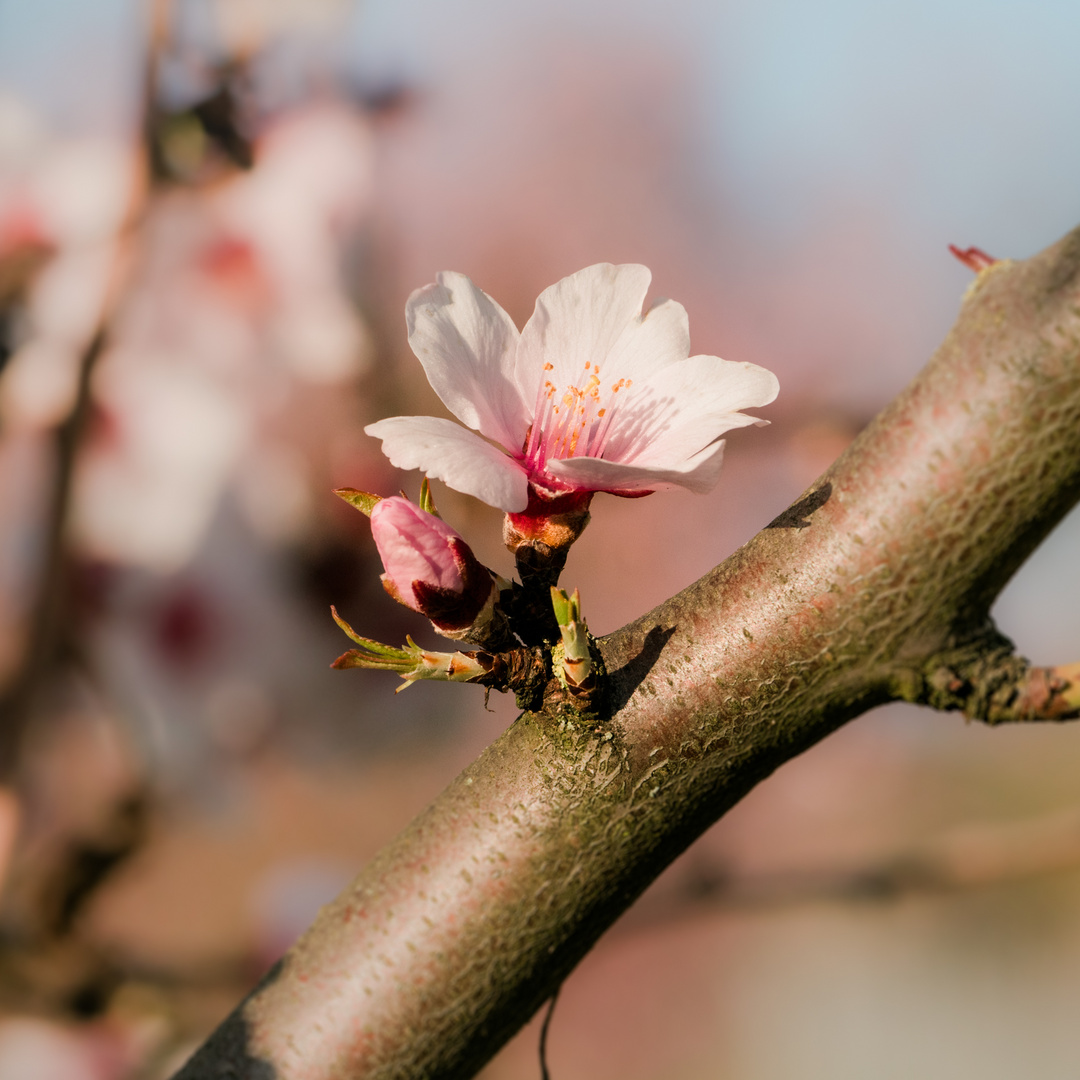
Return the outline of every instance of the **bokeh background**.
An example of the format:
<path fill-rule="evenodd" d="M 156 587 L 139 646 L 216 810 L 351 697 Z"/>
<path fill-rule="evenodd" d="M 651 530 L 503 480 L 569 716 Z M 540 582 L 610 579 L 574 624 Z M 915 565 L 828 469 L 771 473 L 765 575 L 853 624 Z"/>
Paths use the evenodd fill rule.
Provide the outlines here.
<path fill-rule="evenodd" d="M 1063 0 L 817 0 L 497 2 L 493 0 L 162 0 L 0 0 L 0 1053 L 0 1080 L 154 1080 L 168 1075 L 343 884 L 515 716 L 511 703 L 469 687 L 417 686 L 395 697 L 393 677 L 328 670 L 347 643 L 328 618 L 330 602 L 373 638 L 438 640 L 383 595 L 365 519 L 329 494 L 336 485 L 415 495 L 419 478 L 394 473 L 361 428 L 385 414 L 442 412 L 405 344 L 403 302 L 440 269 L 464 270 L 523 324 L 541 288 L 593 261 L 641 261 L 690 314 L 695 351 L 768 365 L 782 381 L 769 428 L 734 433 L 719 490 L 624 501 L 601 495 L 563 580 L 580 587 L 593 630 L 612 631 L 705 572 L 784 509 L 918 370 L 949 328 L 972 273 L 947 253 L 949 243 L 1022 259 L 1080 223 L 1080 8 Z M 566 982 L 550 1031 L 548 1061 L 557 1080 L 1075 1077 L 1080 1045 L 1080 731 L 1066 726 L 992 731 L 899 705 L 863 717 L 772 777 L 678 861 Z M 1080 652 L 1080 517 L 1073 513 L 1018 575 L 995 609 L 1003 629 L 1038 663 L 1074 662 Z M 491 566 L 510 572 L 493 512 L 438 486 L 440 509 Z M 482 1074 L 488 1080 L 537 1077 L 535 1020 Z"/>

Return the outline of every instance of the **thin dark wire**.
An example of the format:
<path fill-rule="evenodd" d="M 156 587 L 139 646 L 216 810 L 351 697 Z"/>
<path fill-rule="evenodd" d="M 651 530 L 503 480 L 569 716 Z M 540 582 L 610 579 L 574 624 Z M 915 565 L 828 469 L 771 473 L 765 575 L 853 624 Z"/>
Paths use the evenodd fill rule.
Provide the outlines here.
<path fill-rule="evenodd" d="M 541 1070 L 541 1080 L 551 1080 L 547 1064 L 546 1052 L 548 1032 L 561 987 L 561 983 L 550 999 L 540 1033 L 539 1046 L 539 1058 Z"/>

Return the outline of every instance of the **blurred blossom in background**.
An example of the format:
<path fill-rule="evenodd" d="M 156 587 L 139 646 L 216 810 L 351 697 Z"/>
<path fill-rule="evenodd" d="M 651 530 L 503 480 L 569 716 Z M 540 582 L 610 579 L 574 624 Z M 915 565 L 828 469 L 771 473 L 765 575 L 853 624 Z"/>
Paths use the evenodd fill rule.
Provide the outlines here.
<path fill-rule="evenodd" d="M 394 473 L 362 426 L 388 414 L 444 414 L 405 343 L 404 300 L 443 268 L 466 272 L 522 325 L 544 286 L 590 263 L 636 261 L 652 267 L 655 296 L 676 296 L 689 309 L 694 351 L 767 365 L 782 381 L 769 430 L 731 437 L 722 484 L 711 496 L 600 497 L 565 572 L 599 634 L 615 629 L 707 571 L 781 511 L 920 368 L 949 328 L 971 273 L 947 254 L 949 242 L 1022 259 L 1080 222 L 1078 8 L 1062 2 L 733 3 L 554 0 L 542 5 L 323 0 L 0 1 L 0 868 L 0 1078 L 165 1078 L 342 885 L 515 715 L 470 687 L 418 686 L 394 698 L 395 679 L 327 667 L 344 646 L 327 613 L 333 601 L 359 632 L 391 643 L 428 629 L 384 596 L 367 521 L 329 493 L 339 485 L 415 497 L 420 477 Z M 780 771 L 680 859 L 567 982 L 552 1029 L 548 1057 L 558 1078 L 1070 1077 L 1080 1044 L 1068 1005 L 1080 990 L 1080 807 L 1074 795 L 1080 736 L 1070 728 L 991 731 L 896 706 L 860 720 Z M 996 614 L 1022 651 L 1045 664 L 1080 655 L 1079 516 L 1072 514 L 1004 593 Z M 509 574 L 495 512 L 440 486 L 439 509 L 486 563 Z M 952 873 L 950 890 L 829 888 L 928 852 Z M 496 1080 L 535 1076 L 535 1025 L 498 1056 L 483 1075 Z"/>

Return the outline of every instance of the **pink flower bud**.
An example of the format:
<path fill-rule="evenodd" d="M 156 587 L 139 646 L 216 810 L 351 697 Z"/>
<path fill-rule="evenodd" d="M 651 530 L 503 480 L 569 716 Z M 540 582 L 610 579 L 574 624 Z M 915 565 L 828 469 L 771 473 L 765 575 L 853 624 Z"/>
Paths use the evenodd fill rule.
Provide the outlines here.
<path fill-rule="evenodd" d="M 386 572 L 382 578 L 386 591 L 402 604 L 426 616 L 441 630 L 460 630 L 471 626 L 494 589 L 491 575 L 478 561 L 462 537 L 438 518 L 401 497 L 390 497 L 377 502 L 370 514 L 372 533 Z"/>

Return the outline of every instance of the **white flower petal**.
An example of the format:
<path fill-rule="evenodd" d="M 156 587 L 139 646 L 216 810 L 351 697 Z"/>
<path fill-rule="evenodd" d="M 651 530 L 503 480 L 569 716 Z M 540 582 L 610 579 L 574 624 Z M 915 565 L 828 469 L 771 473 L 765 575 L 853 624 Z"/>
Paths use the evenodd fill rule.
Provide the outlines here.
<path fill-rule="evenodd" d="M 604 263 L 589 267 L 561 280 L 541 293 L 534 312 L 522 332 L 516 361 L 517 381 L 531 408 L 542 380 L 548 378 L 561 388 L 580 383 L 587 362 L 603 362 L 632 321 L 639 318 L 652 275 L 646 267 L 635 264 L 615 265 Z M 551 363 L 554 369 L 544 373 L 544 363 Z"/>
<path fill-rule="evenodd" d="M 446 419 L 429 417 L 394 417 L 366 426 L 365 433 L 383 440 L 383 452 L 396 467 L 404 470 L 419 469 L 459 491 L 474 496 L 489 505 L 511 512 L 522 512 L 528 504 L 527 477 L 523 468 L 499 450 L 472 432 Z"/>
<path fill-rule="evenodd" d="M 405 309 L 410 346 L 423 365 L 431 386 L 449 410 L 468 426 L 515 452 L 521 448 L 531 417 L 514 380 L 514 363 L 519 335 L 515 325 L 503 309 L 462 273 L 440 272 L 435 283 L 417 290 L 410 296 Z"/>
<path fill-rule="evenodd" d="M 679 487 L 701 494 L 708 492 L 716 485 L 720 474 L 725 443 L 722 439 L 706 447 L 680 464 L 672 467 L 647 466 L 590 458 L 577 458 L 548 462 L 548 470 L 558 478 L 586 490 L 609 491 L 615 493 L 637 493 Z"/>
<path fill-rule="evenodd" d="M 695 356 L 666 367 L 634 385 L 632 392 L 618 405 L 619 410 L 612 422 L 612 433 L 604 452 L 605 459 L 658 467 L 676 467 L 732 429 L 763 422 L 740 412 L 740 408 L 764 406 L 775 398 L 779 388 L 777 378 L 768 370 L 749 363 L 726 361 L 710 356 Z"/>
<path fill-rule="evenodd" d="M 602 390 L 622 378 L 638 381 L 648 378 L 669 365 L 687 359 L 690 345 L 689 320 L 684 307 L 674 300 L 660 300 L 644 314 L 634 318 L 619 337 L 605 360 L 600 361 Z"/>

